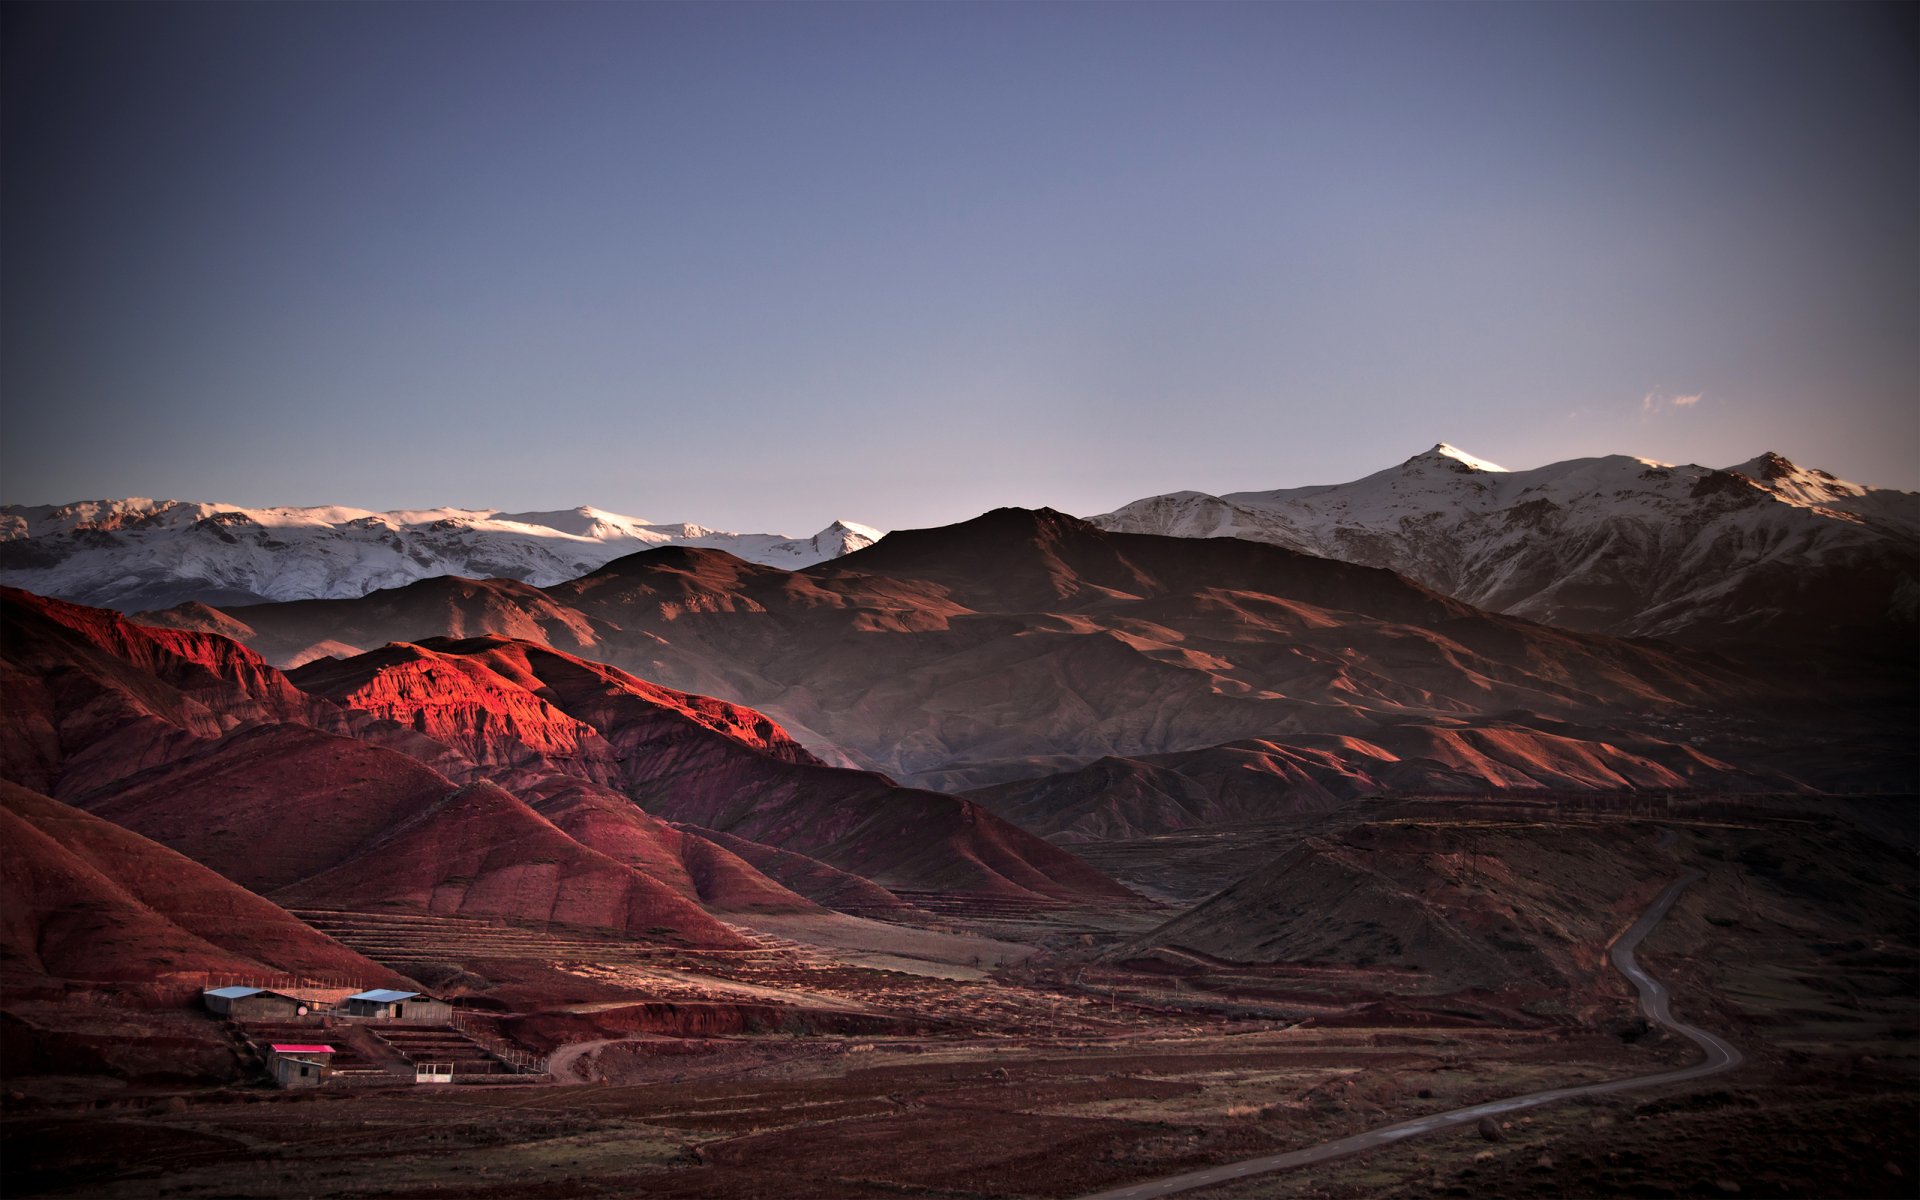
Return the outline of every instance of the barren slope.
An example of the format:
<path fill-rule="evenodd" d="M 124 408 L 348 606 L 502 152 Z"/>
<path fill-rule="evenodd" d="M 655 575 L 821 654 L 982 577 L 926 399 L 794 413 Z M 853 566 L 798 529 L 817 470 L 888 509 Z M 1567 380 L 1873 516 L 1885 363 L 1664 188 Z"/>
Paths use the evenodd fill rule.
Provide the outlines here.
<path fill-rule="evenodd" d="M 149 980 L 190 972 L 329 974 L 366 980 L 366 986 L 403 986 L 409 981 L 337 943 L 276 906 L 195 861 L 124 828 L 5 781 L 0 781 L 0 883 L 8 899 L 0 919 L 0 959 L 11 984 L 36 975 L 69 980 Z"/>
<path fill-rule="evenodd" d="M 1366 737 L 1307 734 L 1241 741 L 1204 749 L 1135 758 L 1104 758 L 1079 769 L 977 790 L 969 796 L 1012 821 L 1061 842 L 1134 837 L 1217 824 L 1266 821 L 1289 813 L 1329 809 L 1361 796 L 1401 791 L 1432 792 L 1552 791 L 1716 788 L 1747 790 L 1767 781 L 1765 771 L 1742 771 L 1673 740 L 1636 732 L 1595 730 L 1518 712 L 1487 720 L 1384 725 Z M 1795 791 L 1793 780 L 1781 778 L 1778 787 Z"/>

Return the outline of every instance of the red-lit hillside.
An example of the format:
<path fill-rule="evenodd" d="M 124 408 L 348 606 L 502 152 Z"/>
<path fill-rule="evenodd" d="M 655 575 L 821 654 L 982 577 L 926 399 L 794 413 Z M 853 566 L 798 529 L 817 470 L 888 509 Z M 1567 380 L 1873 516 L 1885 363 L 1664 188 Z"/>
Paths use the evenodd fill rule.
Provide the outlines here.
<path fill-rule="evenodd" d="M 663 689 L 620 671 L 527 643 L 498 637 L 385 649 L 342 662 L 315 663 L 294 673 L 300 685 L 342 704 L 384 714 L 405 711 L 408 696 L 424 690 L 465 698 L 436 708 L 422 731 L 471 747 L 481 762 L 509 767 L 538 758 L 546 768 L 592 783 L 613 785 L 652 813 L 807 855 L 890 887 L 965 891 L 1049 902 L 1128 899 L 1128 893 L 1070 856 L 960 799 L 898 786 L 877 775 L 825 767 L 764 716 L 736 705 Z M 701 851 L 707 867 L 743 865 L 735 856 Z M 605 807 L 594 821 L 575 816 L 582 829 L 606 835 Z"/>
<path fill-rule="evenodd" d="M 301 910 L 426 914 L 527 924 L 558 923 L 709 947 L 741 944 L 712 913 L 811 913 L 842 900 L 863 914 L 913 911 L 881 885 L 973 893 L 1046 904 L 1120 901 L 1131 895 L 1076 859 L 959 799 L 898 788 L 877 776 L 825 767 L 767 717 L 737 705 L 660 687 L 615 669 L 503 637 L 387 647 L 347 661 L 324 660 L 297 673 L 307 691 L 218 634 L 146 629 L 113 614 L 10 593 L 1 664 L 24 702 L 11 708 L 0 747 L 0 775 L 55 790 L 93 814 L 196 860 L 260 895 Z M 668 819 L 721 829 L 714 836 Z"/>

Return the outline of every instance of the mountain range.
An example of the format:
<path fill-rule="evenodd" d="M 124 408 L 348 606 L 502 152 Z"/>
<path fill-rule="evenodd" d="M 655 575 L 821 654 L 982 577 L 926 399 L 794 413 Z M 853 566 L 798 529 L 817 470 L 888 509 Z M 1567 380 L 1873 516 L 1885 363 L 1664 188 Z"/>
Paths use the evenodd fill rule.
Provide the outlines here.
<path fill-rule="evenodd" d="M 1050 510 L 1003 509 L 948 527 L 842 538 L 835 555 L 794 571 L 707 546 L 674 544 L 625 555 L 561 580 L 430 575 L 366 593 L 262 603 L 192 601 L 141 615 L 145 623 L 236 639 L 284 670 L 364 658 L 396 643 L 435 648 L 434 678 L 451 678 L 458 655 L 440 645 L 499 637 L 762 712 L 819 763 L 971 795 L 1017 823 L 1064 840 L 1241 819 L 1393 789 L 1882 786 L 1910 774 L 1887 713 L 1911 701 L 1916 527 L 1912 494 L 1857 487 L 1768 455 L 1723 471 L 1616 456 L 1512 473 L 1444 444 L 1356 483 L 1269 493 L 1155 497 L 1087 522 Z M 255 565 L 246 594 L 309 592 L 310 564 L 369 533 L 480 538 L 547 553 L 552 537 L 602 553 L 649 530 L 592 509 L 568 514 L 470 514 L 450 530 L 448 512 L 347 516 L 356 510 L 256 510 L 282 523 L 129 503 L 82 506 L 17 522 L 16 558 L 51 544 L 100 543 L 52 566 L 16 569 L 43 584 L 83 556 L 101 579 L 123 558 L 122 598 L 192 583 L 143 575 L 161 549 L 205 542 Z M 1789 711 L 1804 719 L 1807 679 L 1819 678 L 1831 736 L 1785 742 L 1769 733 Z M 1851 666 L 1782 672 L 1780 649 L 1879 658 L 1871 689 Z M 416 723 L 431 715 L 393 707 L 386 716 Z"/>
<path fill-rule="evenodd" d="M 88 604 L 131 611 L 195 600 L 221 604 L 293 599 L 353 597 L 427 578 L 448 575 L 515 579 L 545 585 L 576 577 L 630 552 L 672 544 L 724 549 L 746 560 L 797 569 L 870 545 L 883 535 L 870 527 L 838 520 L 810 538 L 724 532 L 693 524 L 659 524 L 594 508 L 519 513 L 453 508 L 380 512 L 347 507 L 244 507 L 196 502 L 134 498 L 47 506 L 0 507 L 0 583 Z"/>
<path fill-rule="evenodd" d="M 1852 691 L 1846 670 L 1794 674 L 1743 652 L 1781 633 L 1763 621 L 1733 624 L 1748 637 L 1654 639 L 1553 625 L 1475 605 L 1394 570 L 1241 537 L 1127 532 L 1048 510 L 1002 509 L 947 527 L 897 532 L 794 571 L 707 546 L 660 545 L 551 582 L 432 574 L 364 594 L 244 604 L 190 601 L 135 616 L 10 589 L 0 592 L 0 757 L 9 888 L 33 900 L 8 916 L 0 951 L 14 969 L 52 978 L 239 968 L 364 972 L 365 962 L 296 915 L 312 912 L 406 913 L 580 929 L 679 946 L 738 949 L 753 918 L 922 920 L 964 904 L 1020 908 L 1134 905 L 1140 899 L 1066 846 L 1339 809 L 1378 793 L 1768 791 L 1911 786 L 1911 655 L 1895 691 Z M 1807 578 L 1855 588 L 1814 631 L 1893 631 L 1880 653 L 1899 664 L 1905 500 L 1789 470 L 1692 474 L 1691 509 L 1658 515 L 1679 470 L 1639 464 L 1645 488 L 1614 488 L 1611 506 L 1573 495 L 1616 462 L 1534 482 L 1442 447 L 1319 505 L 1342 514 L 1326 536 L 1353 547 L 1360 516 L 1389 531 L 1376 546 L 1445 546 L 1528 504 L 1611 511 L 1589 522 L 1612 551 L 1580 561 L 1621 564 L 1625 548 L 1748 531 L 1751 561 L 1706 554 L 1723 587 L 1681 589 L 1664 612 L 1757 586 L 1790 561 Z M 152 547 L 209 539 L 297 579 L 337 527 L 285 539 L 260 522 L 175 512 L 150 526 Z M 9 544 L 65 539 L 110 562 L 153 515 L 107 506 Z M 1477 548 L 1485 567 L 1566 550 L 1570 515 Z M 136 553 L 124 596 L 162 585 Z M 587 513 L 572 538 L 612 542 Z M 1891 602 L 1861 600 L 1863 580 L 1892 589 Z M 533 524 L 484 514 L 466 529 Z"/>
<path fill-rule="evenodd" d="M 1769 452 L 1720 470 L 1623 455 L 1575 459 L 1514 472 L 1444 443 L 1351 483 L 1220 494 L 1186 491 L 1148 497 L 1087 519 L 1107 531 L 1260 541 L 1312 555 L 1389 569 L 1478 607 L 1583 631 L 1743 649 L 1844 650 L 1868 656 L 1911 641 L 1920 605 L 1920 494 L 1856 485 Z M 348 599 L 438 576 L 515 580 L 544 588 L 580 577 L 632 552 L 669 546 L 717 549 L 757 565 L 802 570 L 870 546 L 883 536 L 870 527 L 838 520 L 811 538 L 729 533 L 689 524 L 659 524 L 594 508 L 520 513 L 452 508 L 383 512 L 343 507 L 253 508 L 190 502 L 128 499 L 0 509 L 0 584 L 130 612 L 198 601 L 218 606 L 305 599 Z"/>
<path fill-rule="evenodd" d="M 1571 460 L 1514 472 L 1442 443 L 1400 464 L 1349 483 L 1214 495 L 1190 490 L 1149 497 L 1089 519 L 1105 530 L 1248 539 L 1351 562 L 1386 567 L 1475 606 L 1585 631 L 1731 647 L 1768 639 L 1802 648 L 1836 646 L 1868 651 L 1910 646 L 1920 599 L 1920 494 L 1860 486 L 1768 453 L 1721 470 L 1619 455 Z"/>
<path fill-rule="evenodd" d="M 491 631 L 608 664 L 672 688 L 731 698 L 767 714 L 822 759 L 938 789 L 981 788 L 1083 768 L 1097 760 L 1187 753 L 1255 738 L 1267 774 L 1319 773 L 1292 803 L 1408 781 L 1427 786 L 1796 786 L 1774 770 L 1750 772 L 1696 742 L 1722 715 L 1766 704 L 1776 685 L 1723 658 L 1669 645 L 1578 633 L 1473 608 L 1393 573 L 1237 539 L 1193 539 L 1109 532 L 1055 511 L 1005 509 L 941 529 L 898 532 L 863 551 L 795 573 L 748 563 L 722 552 L 678 547 L 637 554 L 547 590 L 513 582 L 434 579 L 356 599 L 213 608 L 194 603 L 139 618 L 154 624 L 228 635 L 285 667 Z"/>

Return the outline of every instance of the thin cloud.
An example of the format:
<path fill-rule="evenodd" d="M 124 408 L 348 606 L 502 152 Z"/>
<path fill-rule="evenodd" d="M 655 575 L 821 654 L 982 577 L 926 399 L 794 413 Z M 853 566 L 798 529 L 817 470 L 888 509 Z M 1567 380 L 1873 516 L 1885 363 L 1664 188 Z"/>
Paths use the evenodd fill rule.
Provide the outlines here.
<path fill-rule="evenodd" d="M 1668 408 L 1687 408 L 1697 405 L 1704 398 L 1704 393 L 1671 395 L 1658 391 L 1648 391 L 1642 398 L 1640 409 L 1643 419 L 1657 414 Z"/>

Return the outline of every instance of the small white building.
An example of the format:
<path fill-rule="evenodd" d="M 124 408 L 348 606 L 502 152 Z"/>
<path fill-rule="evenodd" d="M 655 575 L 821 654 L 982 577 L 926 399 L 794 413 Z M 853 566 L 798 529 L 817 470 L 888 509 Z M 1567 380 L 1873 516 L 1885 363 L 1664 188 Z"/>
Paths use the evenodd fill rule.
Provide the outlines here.
<path fill-rule="evenodd" d="M 283 1088 L 301 1088 L 318 1087 L 323 1083 L 336 1048 L 325 1044 L 291 1044 L 275 1043 L 270 1046 L 269 1066 L 276 1083 Z"/>

